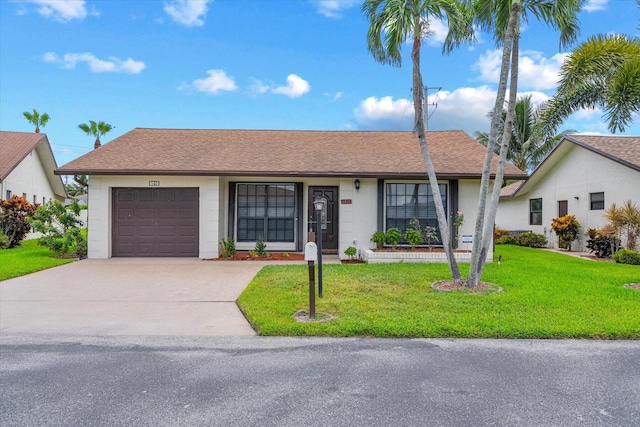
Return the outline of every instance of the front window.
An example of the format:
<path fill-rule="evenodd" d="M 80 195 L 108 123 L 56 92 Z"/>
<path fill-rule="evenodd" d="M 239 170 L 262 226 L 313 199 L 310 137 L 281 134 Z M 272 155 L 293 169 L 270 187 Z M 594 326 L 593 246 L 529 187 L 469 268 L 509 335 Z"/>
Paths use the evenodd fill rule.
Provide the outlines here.
<path fill-rule="evenodd" d="M 605 192 L 599 192 L 597 193 L 590 193 L 590 210 L 602 210 L 605 208 L 604 193 Z"/>
<path fill-rule="evenodd" d="M 296 201 L 294 184 L 237 184 L 237 242 L 253 242 L 262 237 L 267 242 L 294 242 L 295 236 L 295 205 Z"/>
<path fill-rule="evenodd" d="M 542 225 L 542 198 L 536 199 L 530 199 L 530 212 L 529 225 Z"/>
<path fill-rule="evenodd" d="M 433 195 L 430 184 L 426 183 L 387 183 L 386 188 L 386 229 L 396 227 L 403 233 L 407 229 L 411 227 L 410 223 L 411 219 L 416 218 L 420 221 L 420 225 L 422 229 L 427 226 L 439 228 Z M 439 184 L 439 188 L 446 213 L 447 209 L 447 184 Z"/>

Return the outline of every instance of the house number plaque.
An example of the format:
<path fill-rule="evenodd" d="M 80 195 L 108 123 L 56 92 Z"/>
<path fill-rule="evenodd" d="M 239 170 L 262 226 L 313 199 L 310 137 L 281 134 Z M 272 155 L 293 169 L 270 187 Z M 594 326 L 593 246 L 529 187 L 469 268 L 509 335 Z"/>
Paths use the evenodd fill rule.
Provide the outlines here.
<path fill-rule="evenodd" d="M 149 181 L 149 186 L 151 187 L 156 186 L 160 186 L 160 181 L 154 180 L 156 181 Z"/>

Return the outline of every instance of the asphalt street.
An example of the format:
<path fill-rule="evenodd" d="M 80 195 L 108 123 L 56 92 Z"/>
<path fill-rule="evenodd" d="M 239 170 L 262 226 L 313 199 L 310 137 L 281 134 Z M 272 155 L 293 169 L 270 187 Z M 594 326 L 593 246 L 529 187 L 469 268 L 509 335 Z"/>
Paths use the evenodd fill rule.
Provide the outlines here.
<path fill-rule="evenodd" d="M 529 340 L 361 339 L 314 338 L 101 336 L 0 336 L 0 426 L 408 426 L 640 426 L 640 341 Z"/>

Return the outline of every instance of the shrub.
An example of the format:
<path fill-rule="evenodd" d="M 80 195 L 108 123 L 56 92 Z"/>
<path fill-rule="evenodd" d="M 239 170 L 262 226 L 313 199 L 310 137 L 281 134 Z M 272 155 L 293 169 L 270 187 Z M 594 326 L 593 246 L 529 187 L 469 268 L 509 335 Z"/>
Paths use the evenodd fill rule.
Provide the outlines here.
<path fill-rule="evenodd" d="M 496 243 L 499 244 L 518 245 L 519 245 L 519 242 L 517 237 L 506 234 L 501 237 Z"/>
<path fill-rule="evenodd" d="M 1 230 L 0 232 L 0 249 L 7 249 L 9 246 L 9 239 Z"/>
<path fill-rule="evenodd" d="M 348 256 L 350 259 L 354 259 L 357 254 L 357 249 L 353 246 L 349 246 L 346 250 L 345 248 L 344 254 Z"/>
<path fill-rule="evenodd" d="M 223 238 L 220 243 L 219 246 L 220 253 L 220 257 L 225 258 L 232 258 L 236 255 L 236 251 L 235 240 L 232 238 L 227 239 Z"/>
<path fill-rule="evenodd" d="M 504 229 L 496 229 L 498 228 L 494 229 L 494 239 L 497 243 L 503 236 L 509 235 L 509 231 Z"/>
<path fill-rule="evenodd" d="M 613 258 L 617 263 L 626 264 L 636 265 L 640 265 L 640 253 L 634 250 L 625 249 L 621 249 L 613 254 Z"/>
<path fill-rule="evenodd" d="M 414 228 L 409 228 L 405 231 L 404 238 L 409 244 L 413 248 L 414 248 L 419 245 L 423 242 L 423 238 L 422 233 Z"/>
<path fill-rule="evenodd" d="M 518 244 L 521 246 L 536 248 L 542 248 L 547 246 L 548 242 L 544 235 L 531 232 L 525 232 L 520 234 L 517 238 Z"/>
<path fill-rule="evenodd" d="M 34 215 L 38 205 L 33 205 L 25 199 L 14 195 L 9 200 L 0 200 L 0 231 L 6 235 L 9 241 L 8 248 L 13 248 L 19 245 L 21 242 L 31 230 L 31 226 L 27 219 Z"/>
<path fill-rule="evenodd" d="M 33 217 L 28 219 L 34 230 L 43 234 L 38 240 L 38 243 L 61 255 L 65 255 L 74 254 L 80 257 L 85 257 L 87 252 L 87 247 L 86 238 L 82 235 L 80 227 L 84 224 L 79 218 L 80 208 L 76 201 L 67 207 L 58 201 L 51 201 L 39 207 Z"/>
<path fill-rule="evenodd" d="M 376 244 L 377 249 L 382 249 L 384 246 L 386 239 L 385 233 L 381 231 L 376 231 L 372 236 L 371 241 Z"/>
<path fill-rule="evenodd" d="M 263 257 L 267 256 L 266 247 L 267 246 L 262 236 L 260 236 L 257 240 L 254 248 L 255 252 L 258 256 Z"/>
<path fill-rule="evenodd" d="M 551 227 L 559 238 L 560 248 L 571 250 L 572 242 L 577 239 L 580 226 L 574 215 L 566 215 L 561 217 L 555 218 L 552 221 Z"/>
<path fill-rule="evenodd" d="M 587 247 L 597 258 L 611 258 L 612 254 L 619 249 L 620 243 L 618 239 L 603 230 L 590 228 L 584 233 L 589 237 L 587 241 Z"/>
<path fill-rule="evenodd" d="M 402 238 L 402 234 L 400 230 L 395 227 L 391 227 L 393 228 L 389 228 L 385 234 L 385 239 L 386 243 L 390 245 L 395 249 L 396 247 L 400 242 Z"/>

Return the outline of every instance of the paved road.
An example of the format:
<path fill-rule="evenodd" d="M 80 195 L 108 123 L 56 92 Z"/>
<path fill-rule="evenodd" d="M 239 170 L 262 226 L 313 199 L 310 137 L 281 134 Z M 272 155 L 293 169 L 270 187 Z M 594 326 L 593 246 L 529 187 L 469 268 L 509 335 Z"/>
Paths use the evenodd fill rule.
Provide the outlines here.
<path fill-rule="evenodd" d="M 3 426 L 116 425 L 155 426 L 425 426 L 640 426 L 640 342 L 618 341 L 446 340 L 219 337 L 154 337 L 4 336 L 0 338 L 0 422 Z"/>

